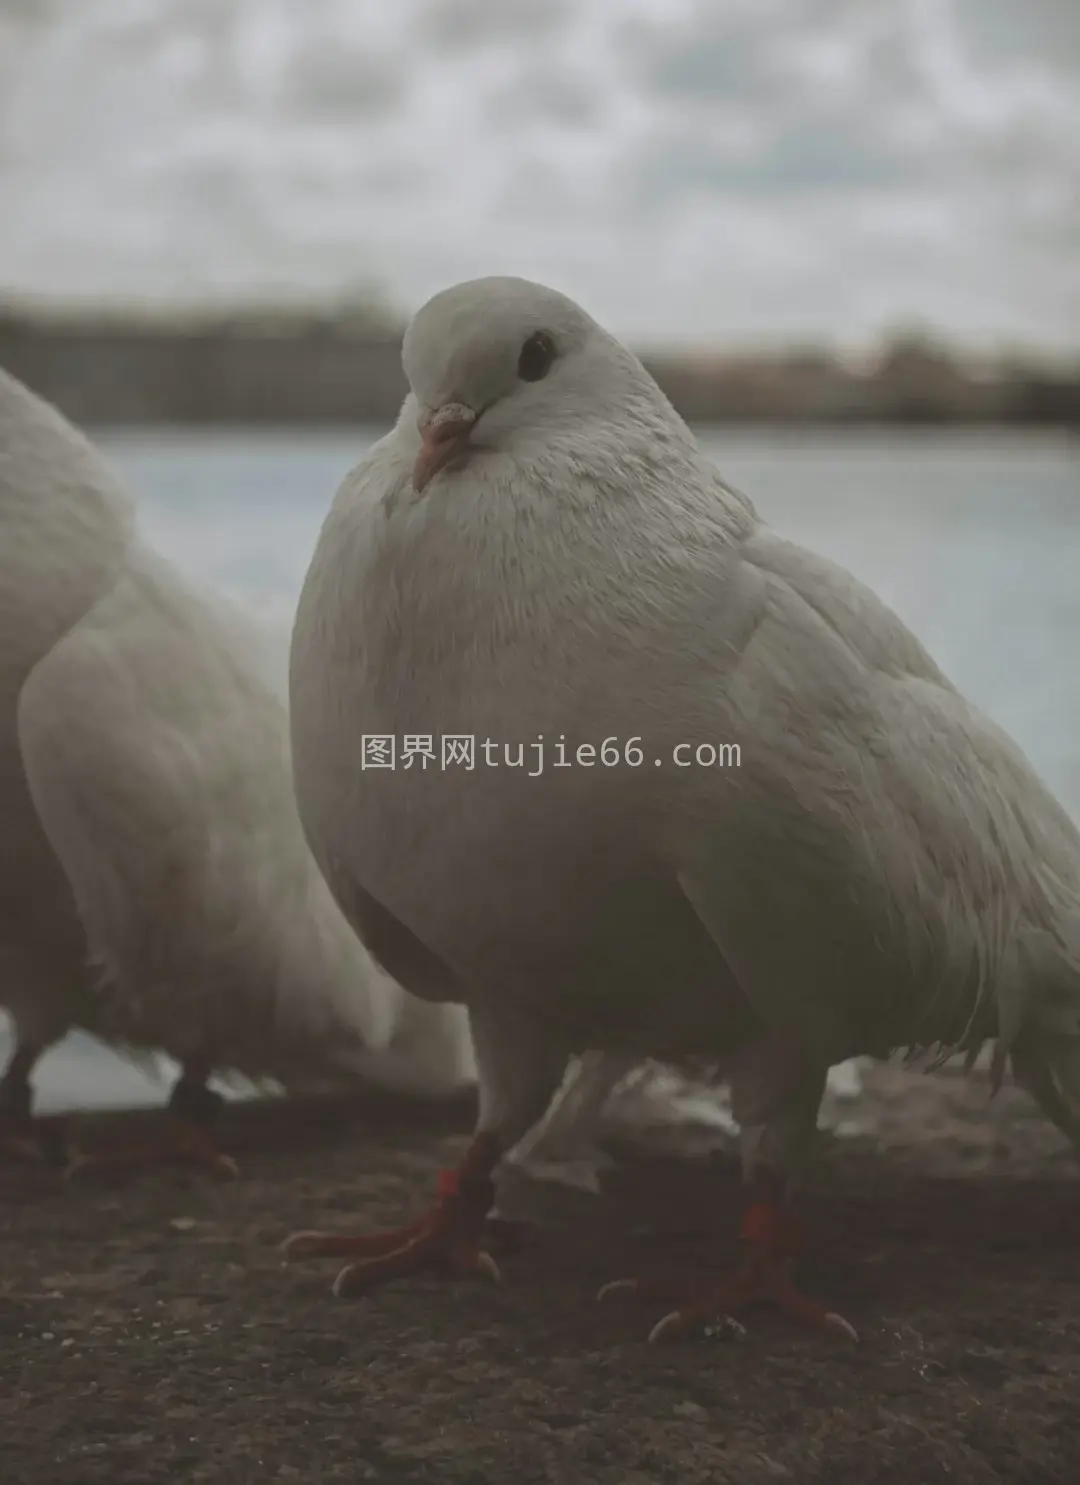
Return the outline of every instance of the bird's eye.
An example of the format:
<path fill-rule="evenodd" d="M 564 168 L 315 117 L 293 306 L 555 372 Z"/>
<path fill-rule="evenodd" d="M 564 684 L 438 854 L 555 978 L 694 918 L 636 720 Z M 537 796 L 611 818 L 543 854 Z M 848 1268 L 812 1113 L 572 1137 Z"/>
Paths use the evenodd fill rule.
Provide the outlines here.
<path fill-rule="evenodd" d="M 553 340 L 546 332 L 537 331 L 524 342 L 520 353 L 518 365 L 518 376 L 526 382 L 538 382 L 546 376 L 555 358 L 556 350 Z"/>

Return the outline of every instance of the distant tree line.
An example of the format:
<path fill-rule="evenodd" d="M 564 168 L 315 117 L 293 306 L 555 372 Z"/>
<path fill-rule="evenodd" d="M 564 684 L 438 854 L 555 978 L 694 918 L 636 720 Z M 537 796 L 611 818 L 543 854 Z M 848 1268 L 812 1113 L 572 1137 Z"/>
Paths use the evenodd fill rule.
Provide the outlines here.
<path fill-rule="evenodd" d="M 0 363 L 80 423 L 386 423 L 395 417 L 406 389 L 399 358 L 401 325 L 375 309 L 319 315 L 295 311 L 173 317 L 59 314 L 0 304 Z M 646 362 L 675 405 L 690 421 L 949 424 L 1027 424 L 1080 429 L 1080 354 L 1073 365 L 1053 368 L 1009 356 L 977 363 L 955 354 L 929 336 L 897 335 L 876 359 L 856 367 L 827 350 L 798 348 L 785 352 L 644 355 Z"/>

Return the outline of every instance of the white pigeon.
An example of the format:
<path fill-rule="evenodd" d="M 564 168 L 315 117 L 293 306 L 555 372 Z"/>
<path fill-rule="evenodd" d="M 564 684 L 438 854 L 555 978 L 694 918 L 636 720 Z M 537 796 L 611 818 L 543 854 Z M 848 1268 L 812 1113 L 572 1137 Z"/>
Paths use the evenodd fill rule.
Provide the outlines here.
<path fill-rule="evenodd" d="M 998 1078 L 1006 1060 L 1073 1141 L 1080 1133 L 1080 836 L 1011 740 L 963 699 L 897 617 L 844 570 L 775 534 L 721 478 L 641 364 L 567 297 L 518 279 L 479 280 L 439 293 L 413 319 L 402 346 L 409 391 L 396 426 L 343 482 L 317 543 L 294 626 L 290 676 L 294 769 L 304 830 L 339 902 L 378 960 L 416 996 L 467 1003 L 479 1069 L 480 1109 L 474 1142 L 427 1215 L 402 1233 L 373 1238 L 296 1234 L 289 1253 L 351 1252 L 335 1288 L 342 1294 L 427 1265 L 469 1272 L 493 1268 L 484 1230 L 497 1162 L 544 1112 L 571 1050 L 591 1048 L 675 1062 L 694 1057 L 722 1064 L 731 1084 L 745 1175 L 744 1259 L 731 1279 L 693 1286 L 652 1332 L 658 1338 L 763 1297 L 801 1319 L 852 1336 L 847 1322 L 793 1288 L 788 1190 L 811 1145 L 828 1067 L 847 1058 L 914 1046 L 973 1050 L 993 1038 Z M 476 767 L 363 768 L 360 738 L 475 737 Z M 741 767 L 696 766 L 698 747 L 739 743 Z M 541 737 L 548 747 L 545 769 L 508 766 Z"/>
<path fill-rule="evenodd" d="M 20 1149 L 29 1113 L 29 1075 L 40 1054 L 67 1029 L 86 999 L 85 940 L 66 877 L 42 829 L 26 783 L 18 721 L 19 695 L 35 666 L 115 581 L 134 532 L 133 505 L 86 441 L 53 410 L 0 369 L 0 821 L 0 999 L 15 1021 L 16 1049 L 0 1088 L 0 1135 Z"/>
<path fill-rule="evenodd" d="M 0 1000 L 15 1020 L 17 1046 L 0 1086 L 0 1133 L 14 1152 L 31 1154 L 49 1126 L 32 1126 L 30 1076 L 43 1053 L 75 1024 L 137 1049 L 170 1049 L 185 1065 L 171 1102 L 181 1119 L 178 1150 L 231 1169 L 209 1140 L 205 1124 L 219 1106 L 206 1087 L 208 1072 L 244 1071 L 306 1088 L 356 1080 L 422 1097 L 471 1083 L 475 1071 L 463 1012 L 410 997 L 360 951 L 302 844 L 292 799 L 284 714 L 269 682 L 274 661 L 241 611 L 186 581 L 136 541 L 134 504 L 88 441 L 53 409 L 0 369 L 0 802 L 7 828 L 0 836 Z M 595 1185 L 595 1136 L 610 1094 L 628 1069 L 595 1055 L 572 1068 L 535 1173 Z M 163 873 L 184 872 L 205 895 L 189 922 Z M 103 1160 L 169 1152 L 166 1141 L 158 1151 L 106 1151 Z M 657 1113 L 678 1118 L 681 1106 L 672 1098 Z"/>
<path fill-rule="evenodd" d="M 18 1148 L 32 1135 L 29 1074 L 45 1049 L 76 1024 L 123 1048 L 166 1052 L 183 1069 L 169 1101 L 177 1126 L 157 1154 L 185 1154 L 230 1171 L 208 1130 L 219 1100 L 206 1086 L 211 1074 L 237 1075 L 286 1085 L 360 1080 L 419 1094 L 442 1093 L 474 1079 L 467 1025 L 461 1008 L 416 1002 L 370 959 L 334 901 L 304 839 L 293 794 L 286 707 L 269 682 L 270 660 L 241 610 L 190 583 L 137 539 L 131 503 L 84 438 L 18 383 L 0 373 L 0 819 L 0 1000 L 16 1023 L 16 1049 L 0 1086 L 0 1126 Z M 134 1150 L 104 1153 L 105 1160 L 137 1157 Z"/>

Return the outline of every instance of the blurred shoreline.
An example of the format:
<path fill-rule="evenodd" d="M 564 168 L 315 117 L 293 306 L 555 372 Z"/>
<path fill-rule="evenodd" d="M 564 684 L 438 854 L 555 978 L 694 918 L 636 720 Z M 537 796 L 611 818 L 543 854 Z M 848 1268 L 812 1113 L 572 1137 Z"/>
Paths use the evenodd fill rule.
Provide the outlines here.
<path fill-rule="evenodd" d="M 319 425 L 394 421 L 406 389 L 400 362 L 401 323 L 376 309 L 358 308 L 323 314 L 288 309 L 209 314 L 67 311 L 0 302 L 0 365 L 83 424 Z M 823 347 L 796 346 L 781 351 L 640 351 L 647 366 L 685 419 L 697 423 L 787 424 L 806 426 L 932 426 L 1080 428 L 1080 353 L 1073 365 L 1051 364 L 1020 355 L 968 358 L 925 333 L 899 333 L 874 356 L 855 361 Z"/>

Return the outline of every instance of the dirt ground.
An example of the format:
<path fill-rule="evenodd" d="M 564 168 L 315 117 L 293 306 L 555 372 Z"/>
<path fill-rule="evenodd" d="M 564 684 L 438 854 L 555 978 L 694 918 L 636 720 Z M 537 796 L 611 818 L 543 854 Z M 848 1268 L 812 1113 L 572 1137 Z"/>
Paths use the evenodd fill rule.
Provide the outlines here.
<path fill-rule="evenodd" d="M 746 1337 L 649 1346 L 644 1340 L 656 1310 L 593 1300 L 601 1282 L 644 1269 L 706 1267 L 733 1256 L 737 1184 L 728 1162 L 647 1158 L 621 1163 L 604 1198 L 519 1181 L 513 1206 L 543 1223 L 528 1251 L 508 1264 L 506 1286 L 408 1281 L 360 1301 L 334 1300 L 334 1259 L 282 1267 L 277 1244 L 298 1226 L 396 1223 L 429 1197 L 436 1170 L 460 1150 L 471 1111 L 461 1103 L 416 1115 L 388 1103 L 242 1106 L 228 1112 L 225 1132 L 244 1174 L 233 1184 L 179 1171 L 62 1186 L 41 1172 L 0 1169 L 0 1478 L 8 1485 L 374 1481 L 406 1485 L 523 1483 L 801 1485 L 984 1485 L 1080 1481 L 1080 1186 L 1060 1139 L 1012 1089 L 987 1106 L 985 1081 L 908 1075 L 889 1067 L 872 1072 L 854 1137 L 827 1139 L 804 1208 L 813 1242 L 801 1271 L 804 1288 L 843 1312 L 861 1333 L 856 1347 L 796 1332 L 767 1312 L 748 1316 Z M 85 1146 L 134 1132 L 150 1115 L 84 1119 L 79 1136 Z"/>

